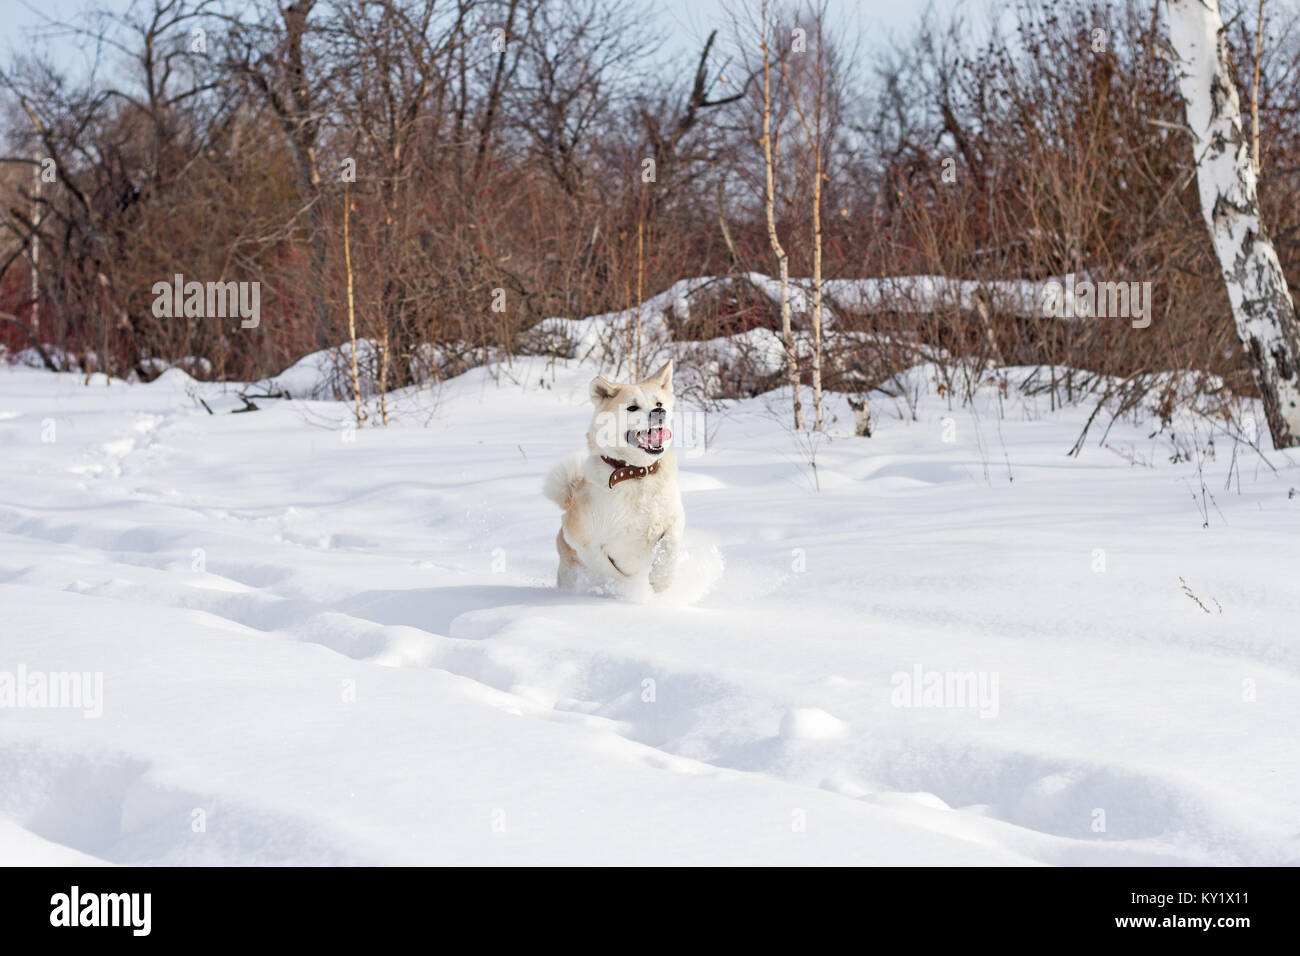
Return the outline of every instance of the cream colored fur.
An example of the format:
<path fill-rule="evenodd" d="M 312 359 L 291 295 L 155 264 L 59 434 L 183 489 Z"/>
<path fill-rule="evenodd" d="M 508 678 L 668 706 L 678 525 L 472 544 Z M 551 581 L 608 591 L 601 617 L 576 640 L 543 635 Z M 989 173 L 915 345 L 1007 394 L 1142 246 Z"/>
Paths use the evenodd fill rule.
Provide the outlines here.
<path fill-rule="evenodd" d="M 685 519 L 678 487 L 676 455 L 668 438 L 660 455 L 653 454 L 629 439 L 629 433 L 640 433 L 654 425 L 649 413 L 662 407 L 665 425 L 671 422 L 673 401 L 671 361 L 649 378 L 636 384 L 612 383 L 600 376 L 591 382 L 590 393 L 595 409 L 587 434 L 587 454 L 575 453 L 551 470 L 544 481 L 544 494 L 565 510 L 556 543 L 559 556 L 557 585 L 570 589 L 582 585 L 584 574 L 589 583 L 647 581 L 655 591 L 662 591 L 671 584 Z M 602 460 L 602 455 L 640 467 L 660 462 L 655 474 L 623 481 L 610 488 L 608 484 L 613 468 Z"/>

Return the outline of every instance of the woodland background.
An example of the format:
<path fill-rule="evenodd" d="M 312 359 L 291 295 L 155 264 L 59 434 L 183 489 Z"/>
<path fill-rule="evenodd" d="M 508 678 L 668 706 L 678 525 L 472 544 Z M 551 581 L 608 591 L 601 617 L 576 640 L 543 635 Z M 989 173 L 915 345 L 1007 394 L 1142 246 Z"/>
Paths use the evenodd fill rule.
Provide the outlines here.
<path fill-rule="evenodd" d="M 39 341 L 52 365 L 147 379 L 176 364 L 199 378 L 254 382 L 354 334 L 376 344 L 358 356 L 384 390 L 428 383 L 507 355 L 560 347 L 529 332 L 543 319 L 623 311 L 688 276 L 720 277 L 694 297 L 689 315 L 670 315 L 674 339 L 694 342 L 782 324 L 772 298 L 724 277 L 777 272 L 765 211 L 762 32 L 758 3 L 743 3 L 686 58 L 667 56 L 646 5 L 628 0 L 303 0 L 289 5 L 151 0 L 68 24 L 64 36 L 101 51 L 94 73 L 82 76 L 38 55 L 16 54 L 0 70 L 0 311 L 0 342 L 11 355 Z M 1152 282 L 1155 312 L 1149 329 L 1120 320 L 1062 323 L 952 303 L 922 310 L 859 309 L 831 297 L 822 373 L 826 388 L 862 395 L 925 357 L 945 368 L 1029 367 L 1053 401 L 1074 402 L 1103 388 L 1121 403 L 1182 401 L 1169 372 L 1188 372 L 1201 393 L 1249 397 L 1254 389 L 1197 199 L 1193 155 L 1162 17 L 1148 0 L 1021 0 L 992 28 L 972 9 L 923 16 L 912 34 L 887 39 L 831 29 L 822 3 L 771 4 L 768 15 L 774 225 L 796 278 L 814 274 L 812 205 L 820 164 L 821 274 L 838 278 L 940 275 L 980 281 L 1045 279 L 1073 272 L 1104 280 Z M 1287 6 L 1249 2 L 1223 4 L 1244 113 L 1258 101 L 1262 215 L 1295 295 L 1300 274 L 1300 34 Z M 154 317 L 151 287 L 179 273 L 195 281 L 260 281 L 262 323 Z M 759 394 L 783 379 L 741 355 L 717 381 L 712 398 Z"/>

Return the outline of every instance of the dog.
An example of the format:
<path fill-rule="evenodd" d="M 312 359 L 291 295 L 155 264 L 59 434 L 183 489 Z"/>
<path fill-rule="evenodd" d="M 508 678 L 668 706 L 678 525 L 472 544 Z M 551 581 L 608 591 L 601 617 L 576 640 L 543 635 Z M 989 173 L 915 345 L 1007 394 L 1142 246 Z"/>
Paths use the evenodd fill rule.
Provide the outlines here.
<path fill-rule="evenodd" d="M 647 379 L 635 384 L 619 384 L 598 376 L 590 384 L 589 394 L 595 408 L 587 433 L 587 454 L 576 453 L 549 471 L 542 491 L 565 511 L 556 541 L 559 560 L 557 586 L 570 590 L 585 582 L 597 586 L 646 580 L 656 593 L 671 585 L 686 519 L 677 482 L 677 463 L 667 422 L 671 419 L 674 401 L 672 381 L 673 367 L 671 360 Z"/>

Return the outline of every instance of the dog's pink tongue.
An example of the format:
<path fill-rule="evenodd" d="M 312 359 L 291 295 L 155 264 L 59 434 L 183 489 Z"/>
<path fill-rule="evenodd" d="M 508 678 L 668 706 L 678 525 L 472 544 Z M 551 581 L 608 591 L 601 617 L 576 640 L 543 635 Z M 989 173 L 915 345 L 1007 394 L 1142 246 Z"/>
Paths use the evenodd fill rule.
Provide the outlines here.
<path fill-rule="evenodd" d="M 661 445 L 672 437 L 671 431 L 667 428 L 651 429 L 651 442 L 657 445 Z"/>

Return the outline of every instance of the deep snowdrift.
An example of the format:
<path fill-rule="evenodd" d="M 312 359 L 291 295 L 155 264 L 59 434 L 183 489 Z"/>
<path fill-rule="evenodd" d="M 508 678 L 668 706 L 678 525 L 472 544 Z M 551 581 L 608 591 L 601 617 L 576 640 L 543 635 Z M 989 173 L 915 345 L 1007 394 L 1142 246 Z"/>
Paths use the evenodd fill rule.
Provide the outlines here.
<path fill-rule="evenodd" d="M 397 397 L 392 428 L 352 430 L 340 403 L 269 401 L 243 415 L 232 393 L 173 372 L 135 387 L 14 367 L 0 371 L 0 674 L 101 674 L 102 717 L 75 707 L 0 707 L 0 861 L 155 863 L 1297 863 L 1300 585 L 1300 455 L 1236 448 L 1221 434 L 1200 478 L 1195 461 L 1170 464 L 1170 440 L 1149 425 L 1116 424 L 1108 444 L 1065 457 L 1090 409 L 1049 412 L 1046 400 L 984 397 L 974 412 L 922 397 L 915 422 L 877 394 L 875 438 L 854 439 L 846 404 L 814 456 L 785 427 L 787 401 L 778 393 L 678 422 L 692 570 L 665 599 L 638 604 L 553 589 L 556 510 L 538 492 L 544 470 L 581 442 L 591 367 L 520 358 L 497 375 L 481 368 L 434 389 Z"/>

